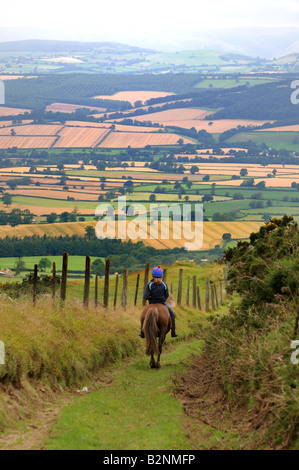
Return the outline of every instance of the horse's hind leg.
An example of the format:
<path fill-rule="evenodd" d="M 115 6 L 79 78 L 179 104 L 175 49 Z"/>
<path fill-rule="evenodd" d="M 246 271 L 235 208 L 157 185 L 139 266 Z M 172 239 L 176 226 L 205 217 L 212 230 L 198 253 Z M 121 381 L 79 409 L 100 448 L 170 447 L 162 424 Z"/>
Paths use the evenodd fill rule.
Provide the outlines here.
<path fill-rule="evenodd" d="M 157 359 L 156 367 L 157 369 L 161 367 L 160 361 L 160 357 L 162 352 L 162 346 L 165 339 L 165 335 L 160 335 L 159 338 L 159 353 Z"/>
<path fill-rule="evenodd" d="M 153 354 L 151 354 L 150 365 L 151 368 L 155 368 L 156 366 L 155 360 Z"/>

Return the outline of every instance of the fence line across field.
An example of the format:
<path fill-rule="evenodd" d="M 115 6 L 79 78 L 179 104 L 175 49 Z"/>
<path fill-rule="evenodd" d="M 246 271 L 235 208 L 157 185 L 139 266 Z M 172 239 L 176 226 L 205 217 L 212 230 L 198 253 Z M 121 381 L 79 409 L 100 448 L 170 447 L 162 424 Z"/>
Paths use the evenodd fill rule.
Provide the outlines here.
<path fill-rule="evenodd" d="M 120 300 L 120 305 L 125 311 L 128 305 L 128 269 L 124 269 L 122 276 L 122 286 L 120 298 L 118 298 L 119 286 L 119 273 L 115 273 L 115 282 L 113 292 L 111 286 L 110 261 L 108 258 L 105 263 L 105 273 L 103 281 L 102 296 L 103 300 L 100 299 L 99 276 L 96 272 L 94 287 L 94 307 L 101 305 L 108 309 L 110 300 L 114 301 L 112 306 L 116 309 L 118 300 Z M 174 290 L 172 280 L 170 284 L 170 291 L 179 306 L 183 304 L 185 298 L 185 306 L 190 307 L 191 301 L 193 308 L 203 311 L 202 298 L 199 285 L 197 285 L 197 275 L 187 277 L 187 286 L 184 298 L 183 293 L 184 269 L 180 267 L 177 285 Z M 223 278 L 216 283 L 208 278 L 205 279 L 205 310 L 206 312 L 217 309 L 222 304 L 225 297 L 228 280 L 228 266 L 223 268 Z M 137 274 L 136 282 L 132 302 L 135 307 L 139 301 L 144 306 L 146 302 L 143 295 L 146 287 L 149 281 L 149 263 L 146 263 L 144 271 L 143 290 L 140 292 L 141 278 L 140 273 Z M 83 304 L 85 308 L 89 308 L 91 298 L 91 260 L 89 256 L 86 256 Z M 60 292 L 60 298 L 63 305 L 67 297 L 68 253 L 63 253 L 63 259 Z M 57 292 L 57 283 L 56 264 L 54 261 L 52 272 L 52 298 L 54 304 Z M 38 268 L 35 264 L 33 278 L 33 304 L 35 307 L 37 300 Z M 167 281 L 167 268 L 165 268 L 163 274 L 163 281 Z M 112 300 L 109 294 L 113 295 Z"/>

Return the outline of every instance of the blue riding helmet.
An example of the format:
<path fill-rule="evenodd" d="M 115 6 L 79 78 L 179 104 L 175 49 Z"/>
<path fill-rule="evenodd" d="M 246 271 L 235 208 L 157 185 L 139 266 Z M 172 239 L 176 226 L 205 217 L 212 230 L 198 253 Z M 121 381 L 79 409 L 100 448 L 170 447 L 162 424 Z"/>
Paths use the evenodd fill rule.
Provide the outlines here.
<path fill-rule="evenodd" d="M 163 271 L 161 267 L 162 266 L 159 266 L 155 267 L 152 271 L 152 273 L 153 277 L 160 278 L 164 277 L 163 276 Z"/>

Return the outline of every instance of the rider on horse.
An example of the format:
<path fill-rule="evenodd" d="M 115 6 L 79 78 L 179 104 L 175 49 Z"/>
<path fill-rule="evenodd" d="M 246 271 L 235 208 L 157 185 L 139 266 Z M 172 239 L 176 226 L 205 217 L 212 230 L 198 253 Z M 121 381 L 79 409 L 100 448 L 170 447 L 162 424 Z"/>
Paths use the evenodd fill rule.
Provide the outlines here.
<path fill-rule="evenodd" d="M 146 287 L 144 295 L 144 300 L 149 300 L 149 304 L 161 304 L 165 305 L 168 309 L 171 316 L 172 322 L 171 336 L 176 337 L 178 336 L 175 331 L 175 316 L 173 310 L 165 303 L 169 295 L 167 284 L 162 280 L 163 276 L 163 271 L 161 267 L 157 265 L 152 271 L 153 278 L 150 282 Z M 144 333 L 142 329 L 141 330 L 140 337 L 144 338 Z"/>

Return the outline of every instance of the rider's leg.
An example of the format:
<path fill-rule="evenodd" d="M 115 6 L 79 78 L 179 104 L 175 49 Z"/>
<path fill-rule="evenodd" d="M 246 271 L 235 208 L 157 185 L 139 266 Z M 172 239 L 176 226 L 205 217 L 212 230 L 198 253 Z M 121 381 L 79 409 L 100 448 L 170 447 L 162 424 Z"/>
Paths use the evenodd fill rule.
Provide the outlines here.
<path fill-rule="evenodd" d="M 176 337 L 178 336 L 175 331 L 175 316 L 173 311 L 167 304 L 166 306 L 168 309 L 172 320 L 172 324 L 171 335 L 172 337 Z"/>

